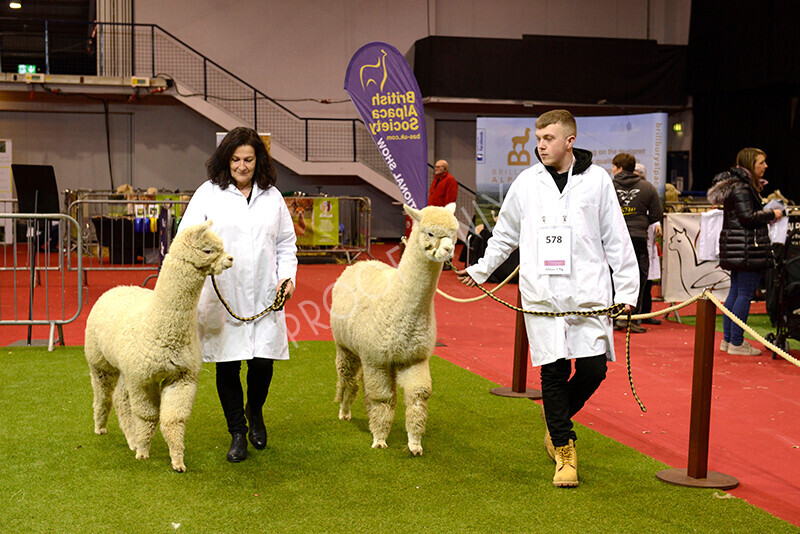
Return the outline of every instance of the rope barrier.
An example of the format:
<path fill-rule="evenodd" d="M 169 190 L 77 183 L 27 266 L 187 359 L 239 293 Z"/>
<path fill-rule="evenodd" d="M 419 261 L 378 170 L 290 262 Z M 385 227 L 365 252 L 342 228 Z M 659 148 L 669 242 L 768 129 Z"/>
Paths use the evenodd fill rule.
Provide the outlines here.
<path fill-rule="evenodd" d="M 647 319 L 668 314 L 688 306 L 703 298 L 707 298 L 734 322 L 760 342 L 791 363 L 800 367 L 800 362 L 780 348 L 768 341 L 730 311 L 707 289 L 683 302 L 655 312 L 632 315 L 628 312 L 626 323 L 626 364 L 630 388 L 634 397 L 642 412 L 646 412 L 646 408 L 636 393 L 632 373 L 630 355 L 630 347 L 631 321 Z M 507 307 L 517 312 L 531 315 L 551 317 L 580 316 L 594 316 L 606 314 L 613 318 L 620 317 L 624 305 L 618 304 L 602 309 L 586 311 L 551 312 L 527 310 L 513 305 L 497 297 L 494 293 L 511 280 L 519 272 L 519 265 L 504 281 L 492 290 L 488 290 L 480 284 L 475 284 L 484 294 L 479 297 L 464 299 L 453 297 L 437 288 L 437 293 L 454 302 L 464 303 L 475 302 L 487 296 Z M 455 269 L 451 261 L 447 259 L 446 263 Z"/>
<path fill-rule="evenodd" d="M 250 317 L 242 317 L 234 313 L 231 309 L 229 305 L 222 296 L 217 286 L 214 275 L 211 276 L 212 285 L 220 301 L 228 313 L 234 318 L 243 322 L 248 322 L 253 321 L 261 317 L 271 311 L 277 311 L 283 309 L 286 301 L 286 289 L 290 280 L 284 280 L 277 292 L 275 299 L 271 305 L 260 313 Z"/>
<path fill-rule="evenodd" d="M 755 339 L 772 350 L 775 353 L 796 366 L 800 367 L 800 361 L 790 355 L 783 350 L 764 338 L 724 306 L 710 291 L 706 289 L 703 294 L 707 298 L 728 317 L 745 331 L 752 335 Z"/>
<path fill-rule="evenodd" d="M 519 266 L 518 265 L 510 275 L 493 289 L 484 294 L 477 297 L 467 298 L 460 298 L 454 297 L 437 288 L 436 291 L 438 294 L 451 301 L 459 303 L 469 303 L 481 300 L 493 294 L 506 284 L 518 274 L 519 270 Z M 455 268 L 449 259 L 446 263 L 451 266 L 454 270 Z"/>

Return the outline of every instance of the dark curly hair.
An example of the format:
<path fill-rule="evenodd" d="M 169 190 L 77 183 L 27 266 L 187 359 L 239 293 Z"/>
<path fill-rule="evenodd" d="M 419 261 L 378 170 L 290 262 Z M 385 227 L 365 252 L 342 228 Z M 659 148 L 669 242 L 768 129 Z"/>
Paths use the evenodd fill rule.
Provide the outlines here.
<path fill-rule="evenodd" d="M 267 190 L 276 183 L 276 175 L 274 165 L 263 141 L 255 130 L 245 127 L 237 127 L 228 133 L 206 163 L 207 175 L 211 182 L 224 189 L 235 182 L 230 173 L 230 161 L 237 148 L 246 145 L 253 147 L 256 157 L 256 164 L 253 179 L 260 189 Z"/>

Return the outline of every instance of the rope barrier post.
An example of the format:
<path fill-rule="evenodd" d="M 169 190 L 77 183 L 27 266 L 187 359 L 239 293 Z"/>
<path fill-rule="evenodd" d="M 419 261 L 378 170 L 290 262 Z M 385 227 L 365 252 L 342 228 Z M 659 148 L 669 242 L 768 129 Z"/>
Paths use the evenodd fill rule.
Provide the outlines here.
<path fill-rule="evenodd" d="M 679 486 L 727 489 L 738 487 L 738 480 L 732 476 L 707 470 L 708 460 L 710 417 L 712 394 L 713 358 L 715 339 L 716 306 L 706 298 L 697 300 L 697 308 L 691 408 L 688 461 L 688 469 L 671 469 L 659 471 L 656 475 L 662 481 Z"/>
<path fill-rule="evenodd" d="M 518 311 L 516 315 L 515 340 L 512 376 L 512 387 L 502 387 L 494 388 L 489 392 L 498 396 L 537 399 L 541 399 L 542 395 L 540 390 L 527 388 L 527 380 L 528 358 L 529 346 L 523 313 Z M 517 300 L 517 306 L 522 309 L 521 295 L 518 291 Z"/>

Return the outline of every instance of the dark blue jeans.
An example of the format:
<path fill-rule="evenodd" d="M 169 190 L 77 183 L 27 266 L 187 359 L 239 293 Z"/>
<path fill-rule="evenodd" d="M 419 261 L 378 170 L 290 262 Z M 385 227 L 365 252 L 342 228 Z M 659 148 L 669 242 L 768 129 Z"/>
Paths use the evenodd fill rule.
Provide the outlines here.
<path fill-rule="evenodd" d="M 751 301 L 758 287 L 762 273 L 759 271 L 743 271 L 731 270 L 731 284 L 729 292 L 725 302 L 725 307 L 745 323 L 749 315 L 750 305 Z M 723 324 L 724 340 L 734 345 L 741 345 L 743 341 L 743 329 L 726 316 L 723 316 Z"/>

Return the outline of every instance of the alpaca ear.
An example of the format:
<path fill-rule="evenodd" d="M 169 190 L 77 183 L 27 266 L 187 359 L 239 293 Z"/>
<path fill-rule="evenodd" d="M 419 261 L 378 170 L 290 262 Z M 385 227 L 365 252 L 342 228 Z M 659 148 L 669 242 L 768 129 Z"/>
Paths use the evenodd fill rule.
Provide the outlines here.
<path fill-rule="evenodd" d="M 451 213 L 455 214 L 456 210 L 456 203 L 454 202 L 452 202 L 443 207 L 445 208 L 443 209 L 449 210 Z"/>
<path fill-rule="evenodd" d="M 420 221 L 422 217 L 420 211 L 405 204 L 404 203 L 403 207 L 406 213 L 413 219 L 417 222 L 421 222 Z"/>
<path fill-rule="evenodd" d="M 187 234 L 187 242 L 194 244 L 206 233 L 211 225 L 212 221 L 208 220 L 202 223 L 188 227 L 185 231 Z"/>
<path fill-rule="evenodd" d="M 213 224 L 213 219 L 207 219 L 202 223 L 197 225 L 197 229 L 193 236 L 193 240 L 198 240 L 208 232 Z"/>

